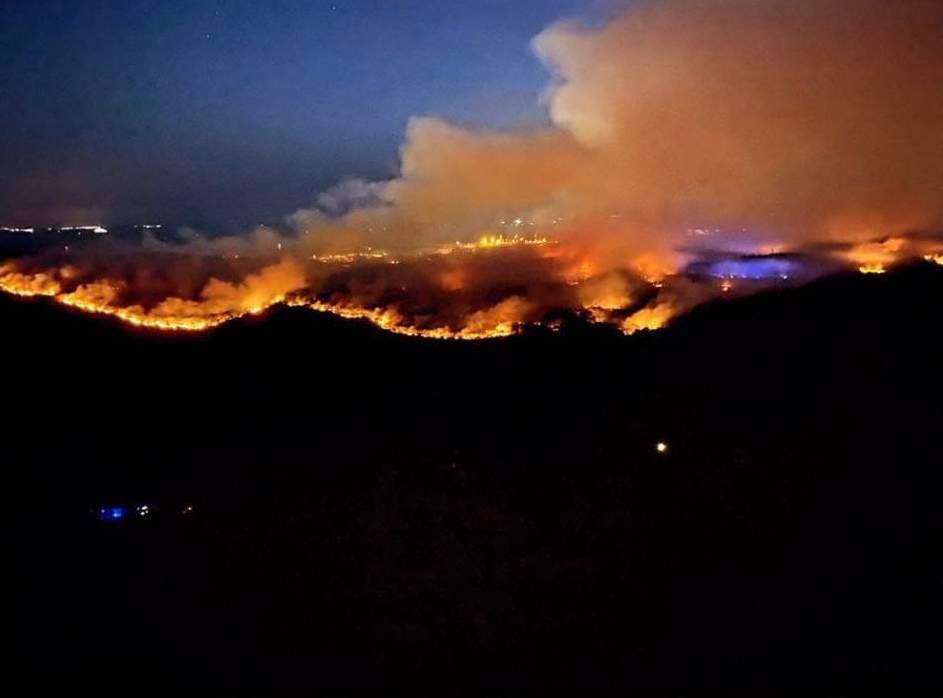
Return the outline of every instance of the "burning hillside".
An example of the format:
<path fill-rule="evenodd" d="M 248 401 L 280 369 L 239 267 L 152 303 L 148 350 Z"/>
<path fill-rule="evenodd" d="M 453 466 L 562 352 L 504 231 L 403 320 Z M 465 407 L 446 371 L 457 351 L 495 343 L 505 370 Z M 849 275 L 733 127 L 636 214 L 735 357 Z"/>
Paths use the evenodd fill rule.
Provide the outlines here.
<path fill-rule="evenodd" d="M 114 248 L 78 250 L 74 258 L 53 259 L 48 256 L 7 262 L 0 266 L 0 290 L 20 296 L 49 296 L 59 303 L 88 312 L 113 316 L 132 325 L 164 331 L 202 331 L 246 315 L 256 315 L 279 303 L 303 307 L 354 319 L 365 319 L 388 331 L 415 336 L 444 339 L 480 339 L 511 335 L 526 324 L 554 327 L 566 316 L 615 326 L 627 333 L 660 328 L 675 316 L 707 300 L 806 281 L 832 271 L 857 268 L 863 272 L 874 272 L 879 257 L 882 270 L 892 264 L 923 258 L 936 263 L 943 261 L 943 238 L 896 238 L 862 245 L 798 254 L 744 255 L 704 251 L 680 270 L 656 275 L 631 264 L 600 272 L 573 247 L 539 238 L 512 238 L 497 245 L 491 236 L 477 243 L 459 243 L 425 251 L 394 254 L 377 250 L 306 256 L 288 253 L 286 243 L 279 243 L 281 257 L 224 258 L 181 252 L 122 253 Z"/>
<path fill-rule="evenodd" d="M 0 289 L 20 295 L 44 295 L 81 310 L 109 314 L 136 325 L 165 330 L 201 330 L 284 302 L 370 321 L 388 330 L 418 336 L 476 339 L 511 334 L 524 324 L 553 325 L 568 314 L 616 326 L 627 332 L 656 328 L 701 302 L 849 268 L 872 274 L 909 259 L 943 260 L 941 238 L 912 232 L 943 230 L 943 51 L 939 39 L 943 7 L 937 0 L 793 0 L 692 2 L 685 0 L 640 1 L 601 27 L 556 24 L 534 39 L 535 50 L 555 76 L 546 98 L 549 124 L 536 130 L 506 133 L 473 131 L 429 117 L 411 121 L 396 178 L 380 182 L 346 180 L 317 198 L 316 207 L 293 213 L 288 236 L 265 231 L 241 238 L 198 239 L 176 247 L 146 239 L 142 245 L 90 244 L 63 247 L 0 264 Z"/>

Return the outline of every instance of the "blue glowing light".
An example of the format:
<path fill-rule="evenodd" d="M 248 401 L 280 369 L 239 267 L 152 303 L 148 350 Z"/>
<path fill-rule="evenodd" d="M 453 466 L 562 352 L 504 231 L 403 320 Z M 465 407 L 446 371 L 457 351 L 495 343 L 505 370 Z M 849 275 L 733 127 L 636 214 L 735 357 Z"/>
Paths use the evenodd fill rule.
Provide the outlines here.
<path fill-rule="evenodd" d="M 790 259 L 775 257 L 758 257 L 752 258 L 726 259 L 708 264 L 706 268 L 706 274 L 715 278 L 760 280 L 767 279 L 783 279 L 788 278 L 801 272 L 802 268 L 798 262 Z"/>
<path fill-rule="evenodd" d="M 115 521 L 123 519 L 126 515 L 126 511 L 124 507 L 116 506 L 110 507 L 103 507 L 98 510 L 98 519 L 102 521 Z"/>

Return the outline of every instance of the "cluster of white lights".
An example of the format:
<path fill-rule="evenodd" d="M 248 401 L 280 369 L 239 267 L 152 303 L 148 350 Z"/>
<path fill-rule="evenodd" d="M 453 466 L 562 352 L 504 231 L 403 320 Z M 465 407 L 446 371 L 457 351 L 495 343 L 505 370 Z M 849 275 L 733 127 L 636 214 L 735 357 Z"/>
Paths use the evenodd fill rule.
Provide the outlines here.
<path fill-rule="evenodd" d="M 108 230 L 101 226 L 68 226 L 60 228 L 60 231 L 64 231 L 69 232 L 73 231 L 81 233 L 84 232 L 91 232 L 97 234 L 107 234 Z"/>

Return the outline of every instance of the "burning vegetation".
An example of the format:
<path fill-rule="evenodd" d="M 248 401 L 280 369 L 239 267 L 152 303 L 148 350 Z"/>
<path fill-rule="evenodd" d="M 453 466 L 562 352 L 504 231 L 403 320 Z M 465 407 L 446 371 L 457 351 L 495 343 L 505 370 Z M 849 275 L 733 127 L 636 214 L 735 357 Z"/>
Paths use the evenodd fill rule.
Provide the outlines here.
<path fill-rule="evenodd" d="M 287 243 L 279 243 L 280 256 L 198 256 L 184 250 L 129 254 L 113 247 L 79 249 L 58 260 L 45 256 L 5 262 L 0 268 L 0 290 L 20 296 L 46 296 L 72 308 L 115 317 L 134 326 L 166 331 L 201 331 L 282 304 L 368 321 L 385 330 L 405 335 L 439 339 L 480 339 L 509 336 L 528 325 L 555 328 L 566 318 L 610 325 L 628 334 L 661 328 L 676 316 L 708 300 L 809 280 L 829 271 L 858 268 L 864 274 L 907 261 L 922 259 L 939 264 L 943 258 L 943 238 L 899 238 L 802 254 L 748 255 L 709 253 L 673 272 L 655 276 L 628 262 L 617 268 L 597 272 L 581 258 L 581 250 L 543 238 L 522 238 L 517 241 L 462 243 L 422 251 L 394 253 L 375 250 L 307 256 L 293 253 Z"/>
<path fill-rule="evenodd" d="M 100 239 L 0 263 L 0 289 L 22 296 L 47 296 L 72 307 L 160 330 L 201 330 L 284 303 L 369 321 L 387 330 L 422 337 L 476 339 L 510 335 L 526 324 L 554 327 L 570 316 L 632 332 L 656 329 L 700 303 L 848 268 L 874 274 L 911 259 L 940 264 L 943 257 L 941 237 L 913 231 L 943 231 L 942 48 L 943 4 L 935 0 L 890 3 L 882 0 L 740 0 L 641 0 L 600 27 L 557 23 L 536 37 L 533 48 L 555 77 L 546 97 L 549 126 L 518 132 L 477 132 L 428 117 L 411 120 L 396 177 L 379 183 L 348 179 L 318 197 L 315 206 L 288 217 L 293 230 L 284 236 L 266 230 L 236 238 L 192 238 L 179 245 L 162 244 L 148 234 L 140 246 Z"/>

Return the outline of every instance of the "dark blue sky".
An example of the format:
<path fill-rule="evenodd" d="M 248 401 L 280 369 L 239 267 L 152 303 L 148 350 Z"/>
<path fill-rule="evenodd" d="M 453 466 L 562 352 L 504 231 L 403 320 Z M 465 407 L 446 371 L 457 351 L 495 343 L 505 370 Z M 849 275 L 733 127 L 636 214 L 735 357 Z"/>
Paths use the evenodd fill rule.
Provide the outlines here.
<path fill-rule="evenodd" d="M 173 221 L 231 230 L 260 221 L 271 222 L 312 200 L 316 192 L 348 174 L 379 178 L 393 173 L 407 120 L 413 115 L 433 114 L 475 126 L 518 127 L 545 119 L 536 101 L 549 76 L 530 50 L 529 39 L 552 21 L 566 17 L 596 18 L 603 10 L 595 0 L 141 0 L 4 0 L 0 5 L 0 101 L 4 121 L 0 136 L 0 224 Z"/>

